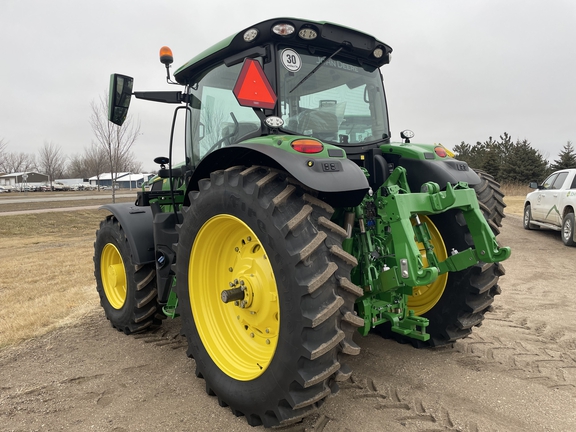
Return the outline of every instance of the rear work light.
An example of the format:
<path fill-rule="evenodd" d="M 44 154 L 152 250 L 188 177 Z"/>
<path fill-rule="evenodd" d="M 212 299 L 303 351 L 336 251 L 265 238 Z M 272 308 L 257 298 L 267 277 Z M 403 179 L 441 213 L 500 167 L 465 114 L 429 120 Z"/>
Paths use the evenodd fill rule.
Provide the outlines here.
<path fill-rule="evenodd" d="M 254 28 L 251 28 L 244 33 L 243 37 L 244 41 L 249 42 L 253 42 L 251 41 L 255 40 L 258 35 L 258 30 Z"/>
<path fill-rule="evenodd" d="M 299 37 L 305 40 L 312 40 L 316 38 L 317 37 L 317 33 L 314 29 L 310 28 L 302 28 L 298 33 Z"/>
<path fill-rule="evenodd" d="M 291 142 L 291 147 L 298 152 L 302 153 L 311 154 L 318 153 L 323 150 L 323 144 L 317 140 L 309 139 L 299 139 Z"/>

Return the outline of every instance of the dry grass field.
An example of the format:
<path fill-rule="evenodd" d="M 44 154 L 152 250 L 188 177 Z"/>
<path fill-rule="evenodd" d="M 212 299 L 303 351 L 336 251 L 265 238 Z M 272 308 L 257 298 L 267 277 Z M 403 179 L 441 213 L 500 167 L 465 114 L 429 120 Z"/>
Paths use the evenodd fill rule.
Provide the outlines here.
<path fill-rule="evenodd" d="M 100 222 L 108 213 L 103 210 L 80 210 L 65 212 L 50 212 L 11 216 L 0 216 L 0 333 L 0 349 L 43 334 L 74 321 L 99 305 L 93 273 L 93 241 Z M 507 214 L 521 214 L 525 192 L 508 187 L 510 195 L 505 198 Z M 60 202 L 60 207 L 102 204 L 101 199 L 96 195 L 93 200 Z M 0 213 L 15 210 L 20 210 L 24 204 L 3 204 L 0 198 Z M 55 205 L 55 202 L 26 204 L 32 209 L 46 208 L 46 204 Z M 124 198 L 125 202 L 134 198 Z"/>
<path fill-rule="evenodd" d="M 98 305 L 93 274 L 93 244 L 99 223 L 109 212 L 102 210 L 84 210 L 65 212 L 51 212 L 20 215 L 5 215 L 10 211 L 33 210 L 68 207 L 101 205 L 111 201 L 111 197 L 97 192 L 59 192 L 55 193 L 10 193 L 0 195 L 0 296 L 0 349 L 34 337 L 42 335 L 75 320 Z M 28 199 L 47 198 L 75 198 L 69 201 L 23 202 Z M 133 201 L 135 197 L 121 197 L 116 202 Z"/>

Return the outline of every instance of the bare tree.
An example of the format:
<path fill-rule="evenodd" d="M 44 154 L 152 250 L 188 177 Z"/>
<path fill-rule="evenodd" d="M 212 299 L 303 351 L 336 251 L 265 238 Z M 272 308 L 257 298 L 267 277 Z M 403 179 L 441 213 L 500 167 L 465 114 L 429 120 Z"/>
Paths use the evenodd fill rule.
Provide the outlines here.
<path fill-rule="evenodd" d="M 3 164 L 2 171 L 9 173 L 21 172 L 36 171 L 37 169 L 37 165 L 35 160 L 35 156 L 27 153 L 19 152 L 21 153 L 5 153 L 3 160 L 2 158 Z"/>
<path fill-rule="evenodd" d="M 8 142 L 4 140 L 4 138 L 3 138 L 1 139 L 0 140 L 0 173 L 5 173 L 6 171 L 4 164 L 5 165 L 6 154 L 6 150 L 8 143 Z"/>
<path fill-rule="evenodd" d="M 48 177 L 48 183 L 52 186 L 55 179 L 62 176 L 65 167 L 66 157 L 62 152 L 62 150 L 60 146 L 51 142 L 45 141 L 39 152 L 39 158 L 38 165 Z"/>
<path fill-rule="evenodd" d="M 103 146 L 97 144 L 93 142 L 91 146 L 86 148 L 84 152 L 84 163 L 89 177 L 96 176 L 97 178 L 97 183 L 98 191 L 100 188 L 100 176 L 105 169 L 108 164 L 107 160 L 108 156 Z"/>
<path fill-rule="evenodd" d="M 87 171 L 85 165 L 84 156 L 76 154 L 69 157 L 69 162 L 68 162 L 65 176 L 68 178 L 83 178 L 87 177 Z"/>
<path fill-rule="evenodd" d="M 98 101 L 92 101 L 91 105 L 92 111 L 90 119 L 90 123 L 97 140 L 98 145 L 106 151 L 112 179 L 112 194 L 113 202 L 115 202 L 115 188 L 116 176 L 119 171 L 121 163 L 129 157 L 131 148 L 140 133 L 140 124 L 133 122 L 129 115 L 122 126 L 118 126 L 108 121 L 108 98 L 105 96 L 101 96 Z"/>

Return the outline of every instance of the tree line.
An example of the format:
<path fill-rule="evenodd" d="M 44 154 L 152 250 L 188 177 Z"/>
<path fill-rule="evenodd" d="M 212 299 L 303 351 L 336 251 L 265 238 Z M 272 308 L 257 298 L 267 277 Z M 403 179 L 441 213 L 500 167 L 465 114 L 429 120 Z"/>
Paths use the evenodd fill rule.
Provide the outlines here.
<path fill-rule="evenodd" d="M 84 148 L 83 153 L 67 156 L 59 145 L 51 141 L 45 141 L 36 154 L 8 151 L 8 142 L 0 137 L 0 173 L 31 172 L 39 172 L 48 176 L 50 182 L 60 178 L 87 178 L 98 176 L 104 172 L 110 172 L 114 179 L 117 172 L 127 172 L 138 173 L 142 171 L 142 163 L 137 160 L 131 150 L 132 146 L 140 134 L 140 124 L 129 117 L 121 127 L 113 124 L 107 120 L 108 100 L 106 96 L 102 96 L 98 100 L 91 103 L 92 112 L 89 121 L 95 138 L 90 145 Z"/>
<path fill-rule="evenodd" d="M 568 141 L 556 159 L 551 163 L 525 139 L 514 141 L 508 133 L 504 132 L 497 141 L 490 137 L 487 141 L 477 142 L 474 146 L 464 142 L 452 148 L 456 158 L 465 161 L 473 168 L 482 170 L 493 176 L 499 183 L 512 183 L 527 184 L 532 181 L 542 182 L 552 171 L 569 168 L 576 168 L 576 154 L 572 142 Z"/>

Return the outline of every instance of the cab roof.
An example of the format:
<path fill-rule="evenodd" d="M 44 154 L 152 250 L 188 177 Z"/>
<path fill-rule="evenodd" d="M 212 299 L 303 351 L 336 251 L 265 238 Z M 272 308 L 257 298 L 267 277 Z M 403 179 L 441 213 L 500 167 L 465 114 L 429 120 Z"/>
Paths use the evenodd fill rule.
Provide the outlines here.
<path fill-rule="evenodd" d="M 202 52 L 174 72 L 175 80 L 181 84 L 188 84 L 200 72 L 210 65 L 224 60 L 241 61 L 245 58 L 256 53 L 260 55 L 266 54 L 265 45 L 272 43 L 283 42 L 292 46 L 310 46 L 334 50 L 344 46 L 344 52 L 378 68 L 389 62 L 392 48 L 384 43 L 365 33 L 333 23 L 323 21 L 319 22 L 294 18 L 274 18 L 251 26 L 223 40 Z M 289 24 L 295 29 L 291 34 L 285 35 L 276 34 L 272 29 L 279 24 Z M 313 39 L 305 39 L 300 36 L 300 32 L 307 29 L 308 34 L 315 32 L 317 36 Z M 250 30 L 253 35 L 256 30 L 256 37 L 250 41 L 244 40 L 244 35 Z M 375 52 L 382 55 L 377 57 Z M 376 51 L 379 47 L 380 52 Z"/>

